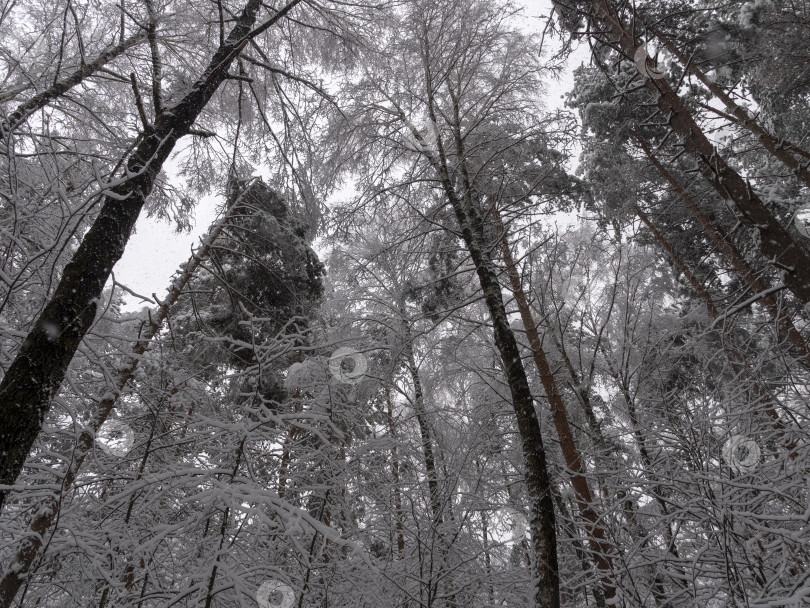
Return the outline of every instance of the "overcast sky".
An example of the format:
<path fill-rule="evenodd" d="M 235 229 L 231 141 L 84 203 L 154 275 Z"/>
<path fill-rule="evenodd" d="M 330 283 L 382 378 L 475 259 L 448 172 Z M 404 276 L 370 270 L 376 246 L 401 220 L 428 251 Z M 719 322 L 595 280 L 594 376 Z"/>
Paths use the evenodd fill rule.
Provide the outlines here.
<path fill-rule="evenodd" d="M 135 292 L 151 298 L 154 292 L 162 298 L 168 286 L 170 278 L 177 269 L 190 255 L 192 246 L 196 246 L 216 216 L 217 207 L 222 197 L 212 195 L 201 199 L 197 204 L 194 211 L 193 230 L 177 234 L 172 223 L 142 216 L 137 223 L 136 232 L 130 239 L 122 259 L 115 265 L 114 272 L 116 280 Z M 544 100 L 550 109 L 562 108 L 564 93 L 570 89 L 573 83 L 571 71 L 588 58 L 587 47 L 580 47 L 568 61 L 568 68 L 559 82 L 549 81 Z M 546 0 L 526 0 L 528 18 L 525 26 L 532 28 L 542 28 L 544 21 L 538 17 L 549 15 L 550 3 Z M 125 299 L 125 309 L 136 310 L 147 304 L 128 294 Z M 546 40 L 547 44 L 555 44 L 556 40 Z"/>

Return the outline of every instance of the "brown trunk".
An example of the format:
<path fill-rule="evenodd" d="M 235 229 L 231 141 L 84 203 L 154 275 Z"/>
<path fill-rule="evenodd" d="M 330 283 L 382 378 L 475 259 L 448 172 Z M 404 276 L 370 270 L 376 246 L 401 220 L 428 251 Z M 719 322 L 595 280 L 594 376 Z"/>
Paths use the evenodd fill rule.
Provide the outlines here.
<path fill-rule="evenodd" d="M 669 170 L 656 158 L 645 141 L 637 135 L 636 139 L 648 158 L 684 202 L 689 210 L 700 223 L 712 242 L 732 265 L 754 293 L 764 294 L 761 298 L 762 302 L 772 319 L 776 322 L 779 332 L 786 336 L 801 357 L 804 366 L 810 368 L 810 348 L 789 317 L 784 314 L 774 296 L 769 293 L 765 293 L 770 287 L 764 280 L 759 278 L 734 245 L 723 238 L 718 229 L 700 208 L 697 203 Z"/>
<path fill-rule="evenodd" d="M 805 306 L 810 304 L 810 258 L 803 248 L 797 245 L 791 236 L 746 182 L 718 153 L 665 78 L 650 78 L 646 73 L 642 73 L 645 84 L 657 98 L 657 105 L 662 116 L 666 117 L 669 126 L 681 140 L 685 149 L 696 158 L 699 170 L 723 199 L 731 200 L 737 208 L 739 219 L 750 228 L 758 232 L 760 253 L 773 266 L 783 271 L 785 284 Z M 597 28 L 612 37 L 625 57 L 632 59 L 643 44 L 622 22 L 607 0 L 588 0 L 587 4 L 595 11 L 595 17 L 605 26 Z"/>
<path fill-rule="evenodd" d="M 724 349 L 736 375 L 742 377 L 747 377 L 752 381 L 753 391 L 758 400 L 763 403 L 764 409 L 779 437 L 784 439 L 786 427 L 779 416 L 769 392 L 756 378 L 739 349 L 732 334 L 727 333 L 724 338 Z M 710 294 L 697 279 L 686 264 L 652 223 L 647 215 L 636 204 L 635 209 L 639 217 L 653 234 L 659 243 L 704 301 L 710 316 L 718 322 L 722 332 L 725 328 L 725 318 L 719 312 Z M 795 447 L 792 441 L 788 441 L 790 448 Z"/>
<path fill-rule="evenodd" d="M 810 174 L 807 163 L 795 158 L 794 153 L 808 158 L 808 153 L 796 145 L 774 136 L 753 119 L 744 108 L 735 103 L 722 87 L 711 80 L 698 66 L 696 62 L 691 60 L 685 56 L 669 37 L 654 29 L 656 36 L 673 54 L 685 68 L 706 86 L 714 96 L 724 104 L 735 120 L 739 124 L 753 134 L 764 148 L 793 172 L 805 186 L 810 187 Z"/>
<path fill-rule="evenodd" d="M 595 593 L 597 605 L 604 605 L 606 600 L 610 604 L 616 595 L 616 589 L 611 576 L 613 569 L 611 554 L 613 549 L 608 541 L 608 536 L 592 504 L 593 498 L 587 480 L 587 469 L 569 424 L 567 408 L 552 372 L 542 345 L 538 330 L 522 287 L 520 276 L 511 253 L 506 231 L 497 208 L 493 206 L 492 214 L 500 234 L 501 251 L 509 280 L 527 336 L 536 368 L 547 396 L 552 417 L 573 488 L 577 497 L 577 506 L 581 517 L 584 521 L 589 543 L 601 583 L 602 597 Z"/>

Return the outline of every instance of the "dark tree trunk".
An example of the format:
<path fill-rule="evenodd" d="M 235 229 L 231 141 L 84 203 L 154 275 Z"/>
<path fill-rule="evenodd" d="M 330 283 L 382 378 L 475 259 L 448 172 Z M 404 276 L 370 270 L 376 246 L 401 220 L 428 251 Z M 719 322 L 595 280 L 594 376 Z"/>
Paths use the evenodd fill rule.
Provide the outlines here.
<path fill-rule="evenodd" d="M 442 502 L 439 490 L 435 454 L 434 455 L 432 435 L 424 401 L 424 396 L 418 368 L 416 362 L 413 347 L 413 339 L 410 326 L 404 316 L 404 311 L 400 310 L 403 316 L 402 325 L 405 340 L 404 351 L 404 358 L 413 384 L 414 394 L 412 403 L 417 420 L 419 426 L 429 490 L 431 508 L 434 526 L 440 527 L 443 522 L 443 515 Z"/>
<path fill-rule="evenodd" d="M 390 389 L 386 386 L 387 420 L 390 434 L 393 442 L 392 450 L 392 477 L 396 518 L 397 553 L 399 558 L 402 559 L 405 547 L 404 532 L 404 515 L 401 495 L 399 470 L 400 466 L 397 444 L 398 439 L 395 426 L 393 412 L 393 405 L 390 393 Z"/>
<path fill-rule="evenodd" d="M 480 238 L 473 230 L 465 206 L 455 193 L 452 183 L 445 173 L 442 178 L 444 188 L 462 230 L 462 235 L 475 267 L 494 329 L 495 344 L 499 352 L 511 395 L 522 444 L 527 489 L 531 502 L 531 529 L 535 560 L 534 569 L 535 601 L 538 608 L 558 608 L 560 604 L 554 505 L 540 426 L 517 341 L 509 323 L 500 286 L 489 252 L 482 244 Z"/>
<path fill-rule="evenodd" d="M 106 420 L 124 389 L 135 373 L 153 338 L 159 333 L 168 314 L 204 259 L 208 256 L 215 242 L 234 215 L 244 208 L 243 204 L 252 188 L 248 186 L 245 192 L 234 202 L 229 210 L 210 230 L 201 246 L 187 262 L 182 272 L 173 282 L 164 301 L 155 313 L 150 316 L 151 322 L 143 328 L 131 353 L 119 366 L 120 372 L 115 379 L 112 392 L 101 399 L 96 406 L 90 426 L 80 433 L 71 457 L 65 459 L 69 464 L 63 475 L 59 492 L 44 499 L 38 507 L 29 525 L 29 533 L 20 540 L 14 560 L 0 581 L 0 608 L 8 608 L 27 577 L 43 544 L 45 535 L 58 518 L 63 498 L 70 490 L 81 468 L 95 441 L 95 436 Z"/>
<path fill-rule="evenodd" d="M 6 486 L 14 483 L 39 433 L 51 400 L 59 389 L 78 346 L 95 319 L 98 299 L 115 263 L 119 260 L 154 181 L 177 141 L 188 132 L 197 117 L 227 76 L 227 70 L 253 35 L 268 28 L 293 8 L 301 0 L 292 0 L 259 28 L 253 29 L 262 1 L 249 0 L 224 43 L 217 50 L 203 74 L 179 103 L 164 110 L 149 133 L 145 135 L 126 165 L 125 178 L 106 193 L 100 213 L 67 266 L 53 296 L 36 322 L 0 384 L 0 484 Z M 0 490 L 0 510 L 9 488 Z"/>
<path fill-rule="evenodd" d="M 436 136 L 438 155 L 433 153 L 421 133 L 412 127 L 411 132 L 439 178 L 441 188 L 453 210 L 461 231 L 463 240 L 473 262 L 493 326 L 495 344 L 499 353 L 509 388 L 522 445 L 527 491 L 531 504 L 531 519 L 530 524 L 535 563 L 533 573 L 534 600 L 537 608 L 560 608 L 560 593 L 554 507 L 550 475 L 548 471 L 540 426 L 518 344 L 509 322 L 498 277 L 489 250 L 483 243 L 483 224 L 474 207 L 472 187 L 464 160 L 459 163 L 461 195 L 456 187 L 441 138 Z M 454 123 L 456 155 L 460 159 L 466 158 L 461 135 L 458 102 L 454 99 Z M 428 118 L 436 125 L 436 118 L 433 83 L 431 74 L 426 70 Z M 400 111 L 401 117 L 407 125 L 407 119 Z"/>
<path fill-rule="evenodd" d="M 571 429 L 566 405 L 553 374 L 542 345 L 538 330 L 521 283 L 520 277 L 509 246 L 508 236 L 497 209 L 493 206 L 492 214 L 500 234 L 501 251 L 511 286 L 527 336 L 537 371 L 547 396 L 550 410 L 573 489 L 576 495 L 578 511 L 584 522 L 593 561 L 597 568 L 602 587 L 592 589 L 597 606 L 604 608 L 606 601 L 611 604 L 616 596 L 616 588 L 613 580 L 612 547 L 608 541 L 608 535 L 593 505 L 593 498 L 587 479 L 586 465 Z"/>

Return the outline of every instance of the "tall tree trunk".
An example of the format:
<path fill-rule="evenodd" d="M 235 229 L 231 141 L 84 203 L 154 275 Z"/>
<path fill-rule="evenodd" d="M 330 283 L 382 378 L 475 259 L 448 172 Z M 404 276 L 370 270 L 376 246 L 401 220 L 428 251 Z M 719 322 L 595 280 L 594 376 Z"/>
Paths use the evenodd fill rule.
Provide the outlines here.
<path fill-rule="evenodd" d="M 119 260 L 141 210 L 159 172 L 178 140 L 188 133 L 194 121 L 226 77 L 230 66 L 251 38 L 273 25 L 302 0 L 292 0 L 259 27 L 253 28 L 262 4 L 261 0 L 248 0 L 229 35 L 213 56 L 206 69 L 189 91 L 177 104 L 165 109 L 126 163 L 125 178 L 106 192 L 101 210 L 64 272 L 55 292 L 34 325 L 0 383 L 0 485 L 12 485 L 17 478 L 38 435 L 52 399 L 60 387 L 70 363 L 82 339 L 94 322 L 98 300 L 115 263 Z M 0 489 L 0 510 L 7 491 Z"/>
<path fill-rule="evenodd" d="M 71 457 L 65 459 L 69 464 L 64 474 L 58 494 L 44 499 L 29 525 L 29 532 L 20 542 L 13 560 L 0 581 L 0 608 L 8 608 L 31 570 L 32 565 L 44 542 L 45 536 L 58 517 L 63 498 L 70 490 L 86 457 L 91 451 L 96 435 L 106 420 L 127 384 L 133 377 L 145 352 L 162 327 L 171 307 L 177 300 L 232 217 L 238 213 L 251 190 L 253 185 L 248 185 L 222 218 L 213 225 L 200 247 L 187 262 L 182 273 L 174 280 L 165 299 L 154 314 L 150 314 L 150 322 L 144 327 L 131 353 L 121 364 L 112 390 L 100 400 L 96 407 L 90 425 L 80 433 Z"/>
<path fill-rule="evenodd" d="M 473 262 L 493 326 L 495 344 L 500 356 L 509 389 L 521 439 L 527 489 L 531 504 L 531 519 L 530 524 L 534 554 L 533 575 L 534 599 L 538 608 L 559 608 L 560 604 L 555 518 L 551 481 L 547 466 L 541 431 L 526 373 L 516 338 L 510 326 L 497 274 L 488 249 L 483 244 L 482 222 L 472 203 L 472 188 L 464 161 L 465 155 L 461 134 L 458 104 L 453 96 L 456 155 L 459 159 L 461 194 L 457 191 L 455 169 L 452 174 L 443 144 L 437 130 L 435 137 L 436 153 L 423 136 L 399 107 L 396 113 L 410 131 L 421 151 L 436 172 L 447 201 L 451 206 L 461 231 L 462 238 Z M 427 92 L 427 115 L 432 124 L 438 124 L 433 96 L 435 92 L 432 73 L 426 67 L 425 72 Z"/>
<path fill-rule="evenodd" d="M 497 209 L 493 204 L 492 213 L 496 227 L 500 233 L 500 243 L 503 258 L 509 280 L 527 336 L 537 371 L 547 396 L 552 417 L 573 488 L 577 498 L 577 506 L 580 516 L 584 521 L 589 543 L 601 583 L 601 594 L 594 589 L 595 600 L 598 606 L 604 606 L 606 601 L 612 604 L 616 594 L 616 588 L 612 578 L 613 566 L 611 557 L 612 547 L 608 541 L 608 534 L 601 523 L 600 518 L 593 506 L 593 498 L 587 479 L 587 470 L 569 423 L 567 408 L 543 349 L 539 333 L 522 286 L 521 279 L 511 253 L 507 233 Z"/>
<path fill-rule="evenodd" d="M 801 358 L 800 361 L 805 367 L 810 369 L 810 349 L 805 340 L 788 316 L 783 311 L 772 294 L 766 292 L 771 288 L 763 279 L 759 278 L 734 245 L 723 238 L 719 230 L 677 179 L 652 152 L 648 144 L 643 138 L 636 136 L 637 141 L 647 157 L 684 202 L 689 210 L 699 222 L 711 241 L 721 252 L 747 284 L 754 294 L 763 294 L 760 299 L 770 316 L 776 323 L 778 331 L 787 338 Z"/>
<path fill-rule="evenodd" d="M 686 57 L 672 40 L 656 28 L 651 28 L 657 37 L 663 44 L 678 60 L 684 68 L 708 88 L 710 92 L 724 104 L 734 122 L 742 126 L 755 136 L 762 146 L 773 156 L 790 169 L 805 186 L 810 187 L 810 172 L 807 161 L 803 162 L 796 158 L 795 154 L 806 159 L 810 158 L 808 152 L 797 145 L 773 135 L 751 116 L 746 109 L 738 105 L 722 87 L 708 77 L 699 66 L 697 62 L 693 61 Z"/>
<path fill-rule="evenodd" d="M 740 221 L 759 234 L 759 253 L 773 266 L 783 272 L 785 285 L 792 291 L 803 305 L 810 305 L 810 257 L 803 248 L 795 243 L 793 238 L 744 179 L 722 158 L 698 125 L 690 112 L 684 105 L 677 93 L 664 78 L 650 78 L 645 69 L 641 74 L 645 84 L 656 97 L 656 101 L 660 114 L 665 117 L 670 128 L 681 140 L 684 147 L 697 161 L 699 171 L 723 199 L 731 200 L 736 207 Z M 594 27 L 600 34 L 611 37 L 625 57 L 632 60 L 639 49 L 643 49 L 643 42 L 622 22 L 617 13 L 607 0 L 587 0 L 585 5 L 593 10 L 592 16 L 598 23 Z"/>
<path fill-rule="evenodd" d="M 509 388 L 522 444 L 527 488 L 531 503 L 531 519 L 530 523 L 534 553 L 534 598 L 538 608 L 558 608 L 560 604 L 554 505 L 550 477 L 548 471 L 540 426 L 517 341 L 509 323 L 498 278 L 488 250 L 483 247 L 479 236 L 473 232 L 472 226 L 463 202 L 459 198 L 447 172 L 443 170 L 442 179 L 443 187 L 461 228 L 464 241 L 473 261 L 494 329 L 495 344 L 499 352 Z"/>
<path fill-rule="evenodd" d="M 785 436 L 786 428 L 777 411 L 773 400 L 768 389 L 759 382 L 745 359 L 732 334 L 728 332 L 724 339 L 724 349 L 736 375 L 740 377 L 746 377 L 751 380 L 754 394 L 758 401 L 763 404 L 765 412 L 770 419 L 772 425 L 780 438 L 786 440 L 791 449 L 796 446 Z M 695 276 L 690 269 L 638 205 L 634 207 L 638 216 L 653 234 L 661 247 L 670 257 L 704 301 L 709 316 L 718 322 L 721 332 L 726 328 L 725 317 L 721 315 L 709 293 Z"/>

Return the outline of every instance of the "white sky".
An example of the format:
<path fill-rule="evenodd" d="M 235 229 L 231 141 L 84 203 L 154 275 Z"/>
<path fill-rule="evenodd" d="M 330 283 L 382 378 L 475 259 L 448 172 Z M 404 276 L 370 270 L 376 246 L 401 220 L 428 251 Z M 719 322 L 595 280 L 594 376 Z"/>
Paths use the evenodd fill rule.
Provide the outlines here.
<path fill-rule="evenodd" d="M 190 232 L 176 233 L 172 223 L 148 218 L 143 214 L 136 225 L 136 231 L 129 240 L 124 255 L 114 268 L 115 279 L 138 294 L 151 298 L 153 293 L 163 298 L 171 277 L 180 265 L 189 258 L 192 246 L 198 245 L 201 237 L 216 217 L 216 209 L 221 197 L 209 196 L 198 201 L 194 211 L 193 228 Z M 562 107 L 564 94 L 573 86 L 572 70 L 583 62 L 588 62 L 588 50 L 586 46 L 580 46 L 568 61 L 568 67 L 559 82 L 550 81 L 543 97 L 550 110 Z M 541 31 L 545 22 L 538 17 L 549 15 L 551 3 L 547 0 L 523 0 L 527 10 L 526 28 Z M 124 309 L 136 310 L 147 304 L 132 296 L 126 294 Z M 547 36 L 545 45 L 556 45 L 556 41 Z"/>

